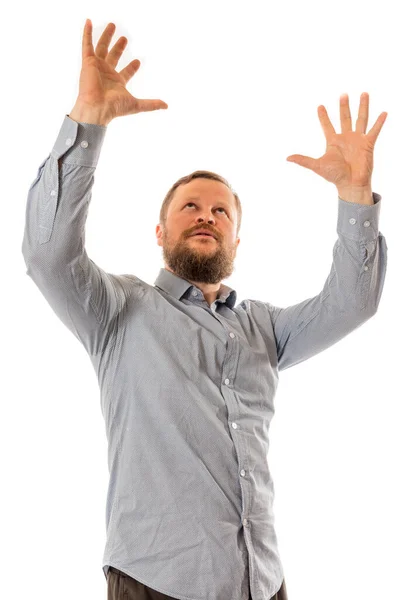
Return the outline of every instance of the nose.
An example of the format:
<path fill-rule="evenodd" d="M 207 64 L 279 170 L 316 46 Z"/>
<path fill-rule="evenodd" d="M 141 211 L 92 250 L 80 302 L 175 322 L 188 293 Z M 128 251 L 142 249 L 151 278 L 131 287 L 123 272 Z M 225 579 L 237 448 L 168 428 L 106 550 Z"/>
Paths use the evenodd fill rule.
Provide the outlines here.
<path fill-rule="evenodd" d="M 215 219 L 213 217 L 209 217 L 207 221 L 209 225 L 215 225 Z M 197 223 L 200 224 L 206 221 L 206 219 L 204 219 L 201 217 L 197 217 L 196 220 Z"/>

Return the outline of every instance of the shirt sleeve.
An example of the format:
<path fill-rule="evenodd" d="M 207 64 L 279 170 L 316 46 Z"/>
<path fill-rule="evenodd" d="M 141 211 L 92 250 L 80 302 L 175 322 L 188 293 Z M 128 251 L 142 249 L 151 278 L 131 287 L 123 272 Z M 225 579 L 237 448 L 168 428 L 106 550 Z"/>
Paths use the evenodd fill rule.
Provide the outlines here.
<path fill-rule="evenodd" d="M 85 249 L 85 227 L 94 179 L 94 175 L 106 131 L 106 126 L 76 122 L 66 115 L 52 151 L 40 165 L 36 177 L 28 191 L 22 251 L 27 269 L 26 274 L 32 279 L 56 314 L 65 325 L 80 341 L 91 356 L 102 352 L 115 328 L 117 318 L 132 290 L 134 276 L 108 274 L 89 258 Z"/>
<path fill-rule="evenodd" d="M 308 359 L 335 344 L 368 320 L 376 313 L 380 300 L 385 279 L 387 263 L 387 247 L 385 237 L 378 231 L 381 198 L 379 194 L 373 193 L 374 205 L 366 205 L 344 201 L 339 197 L 339 205 L 337 230 L 338 238 L 333 249 L 333 261 L 330 273 L 321 291 L 318 295 L 286 308 L 280 308 L 264 302 L 269 311 L 275 337 L 279 372 Z"/>

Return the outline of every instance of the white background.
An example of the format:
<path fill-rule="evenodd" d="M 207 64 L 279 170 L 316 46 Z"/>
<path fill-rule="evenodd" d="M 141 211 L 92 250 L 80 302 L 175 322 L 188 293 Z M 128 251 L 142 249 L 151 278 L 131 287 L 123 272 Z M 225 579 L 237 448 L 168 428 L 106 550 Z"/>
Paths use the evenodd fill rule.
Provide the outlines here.
<path fill-rule="evenodd" d="M 370 92 L 369 131 L 382 111 L 389 112 L 374 151 L 373 191 L 383 195 L 379 228 L 388 243 L 388 271 L 378 311 L 373 318 L 331 348 L 281 374 L 270 435 L 269 465 L 274 479 L 276 530 L 290 600 L 338 600 L 400 598 L 399 568 L 399 449 L 398 318 L 399 200 L 399 37 L 395 3 L 245 2 L 71 2 L 49 5 L 41 0 L 28 5 L 9 4 L 2 28 L 3 51 L 1 108 L 3 163 L 1 262 L 3 358 L 1 405 L 1 553 L 2 571 L 1 596 L 5 599 L 106 599 L 106 582 L 101 568 L 105 539 L 105 508 L 108 480 L 107 445 L 97 380 L 86 351 L 57 318 L 27 273 L 21 250 L 28 190 L 42 161 L 52 150 L 65 115 L 71 112 L 78 93 L 83 28 L 86 18 L 92 19 L 94 47 L 109 21 L 117 26 L 111 45 L 123 34 L 129 41 L 117 70 L 139 57 L 142 66 L 126 87 L 135 97 L 163 99 L 170 108 L 116 119 L 108 127 L 96 172 L 86 231 L 86 248 L 91 259 L 111 273 L 131 273 L 152 284 L 164 265 L 155 234 L 161 203 L 170 186 L 180 177 L 198 169 L 213 170 L 226 178 L 242 199 L 243 217 L 234 274 L 224 283 L 237 290 L 239 302 L 248 297 L 285 307 L 319 294 L 330 271 L 337 224 L 338 201 L 336 187 L 309 170 L 285 160 L 295 152 L 316 158 L 325 153 L 325 140 L 316 110 L 323 103 L 336 130 L 340 133 L 339 96 L 348 92 L 354 128 L 361 92 Z"/>

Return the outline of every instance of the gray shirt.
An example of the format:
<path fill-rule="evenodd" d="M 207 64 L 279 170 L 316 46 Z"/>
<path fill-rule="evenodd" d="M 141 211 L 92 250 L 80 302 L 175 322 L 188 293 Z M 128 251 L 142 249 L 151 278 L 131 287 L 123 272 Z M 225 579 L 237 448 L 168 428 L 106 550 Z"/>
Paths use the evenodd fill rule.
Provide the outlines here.
<path fill-rule="evenodd" d="M 102 562 L 105 577 L 110 564 L 154 590 L 181 600 L 247 600 L 249 582 L 253 600 L 268 600 L 279 590 L 284 576 L 274 525 L 274 485 L 268 465 L 269 428 L 274 412 L 274 400 L 280 372 L 310 358 L 344 338 L 376 313 L 384 284 L 387 262 L 387 244 L 378 229 L 381 195 L 373 193 L 374 205 L 362 205 L 338 199 L 338 222 L 331 269 L 320 294 L 284 309 L 263 301 L 247 299 L 236 304 L 236 290 L 222 284 L 219 296 L 210 307 L 199 288 L 162 267 L 153 286 L 131 274 L 118 275 L 105 272 L 88 257 L 85 248 L 85 227 L 97 163 L 107 127 L 74 122 L 66 115 L 51 153 L 44 159 L 28 192 L 22 249 L 28 273 L 58 317 L 85 347 L 97 375 L 108 443 L 109 485 L 106 506 L 106 544 Z"/>

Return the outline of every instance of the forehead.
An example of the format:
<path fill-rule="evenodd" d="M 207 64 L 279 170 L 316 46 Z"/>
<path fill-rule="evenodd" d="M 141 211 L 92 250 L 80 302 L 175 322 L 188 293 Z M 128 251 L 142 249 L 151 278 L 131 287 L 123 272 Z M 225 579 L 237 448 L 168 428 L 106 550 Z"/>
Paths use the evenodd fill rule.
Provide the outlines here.
<path fill-rule="evenodd" d="M 172 204 L 176 205 L 185 200 L 194 199 L 215 202 L 220 202 L 224 203 L 228 206 L 233 207 L 235 202 L 233 193 L 226 185 L 219 181 L 202 179 L 198 178 L 185 185 L 181 185 L 176 189 L 172 203 Z"/>

